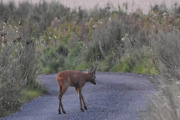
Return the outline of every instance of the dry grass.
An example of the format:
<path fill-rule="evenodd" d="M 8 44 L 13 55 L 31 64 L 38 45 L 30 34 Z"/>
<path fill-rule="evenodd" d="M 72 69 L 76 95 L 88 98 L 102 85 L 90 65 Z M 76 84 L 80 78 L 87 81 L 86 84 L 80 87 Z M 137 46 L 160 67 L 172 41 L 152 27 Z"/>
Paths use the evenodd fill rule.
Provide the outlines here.
<path fill-rule="evenodd" d="M 180 57 L 180 52 L 179 54 L 180 48 L 180 32 L 178 31 L 173 30 L 172 32 L 168 33 L 164 33 L 162 32 L 157 35 L 152 36 L 152 45 L 155 50 L 156 57 L 159 61 L 158 68 L 160 72 L 160 74 L 158 78 L 159 84 L 157 84 L 158 87 L 160 91 L 156 94 L 154 99 L 152 100 L 148 106 L 147 111 L 146 113 L 142 115 L 142 120 L 179 120 L 180 118 L 180 93 L 179 95 L 180 87 L 180 83 L 179 79 L 180 73 L 179 69 L 180 69 L 179 63 Z"/>
<path fill-rule="evenodd" d="M 3 23 L 3 25 L 0 29 L 8 35 L 5 38 L 7 42 L 8 43 L 2 43 L 0 46 L 0 117 L 7 115 L 17 110 L 23 104 L 18 96 L 20 90 L 28 85 L 32 84 L 36 77 L 35 71 L 36 72 L 35 54 L 34 47 L 33 43 L 27 44 L 28 39 L 27 34 L 22 34 L 21 39 L 22 37 L 21 41 L 14 43 L 13 41 L 18 35 L 16 31 L 16 27 L 14 27 L 8 24 L 1 22 L 0 23 Z M 20 31 L 18 32 L 24 32 L 22 31 L 24 30 Z"/>

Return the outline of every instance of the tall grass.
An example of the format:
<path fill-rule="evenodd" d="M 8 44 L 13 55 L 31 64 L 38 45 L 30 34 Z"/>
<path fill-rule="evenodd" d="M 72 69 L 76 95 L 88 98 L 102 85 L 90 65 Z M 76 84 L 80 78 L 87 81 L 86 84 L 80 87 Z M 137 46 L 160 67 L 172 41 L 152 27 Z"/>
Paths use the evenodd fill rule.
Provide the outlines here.
<path fill-rule="evenodd" d="M 151 101 L 147 109 L 146 113 L 142 115 L 142 119 L 145 120 L 172 120 L 179 120 L 180 118 L 180 110 L 179 112 L 180 106 L 180 100 L 179 96 L 180 86 L 179 77 L 180 73 L 179 68 L 180 68 L 179 63 L 180 53 L 179 55 L 180 43 L 180 32 L 175 30 L 172 31 L 168 33 L 161 32 L 157 35 L 153 35 L 152 40 L 152 46 L 155 50 L 156 58 L 159 62 L 158 66 L 157 66 L 160 72 L 158 79 L 157 78 L 156 81 L 158 80 L 158 84 L 157 85 L 160 91 L 155 95 L 156 98 L 152 100 Z"/>
<path fill-rule="evenodd" d="M 153 56 L 154 63 L 159 72 L 158 78 L 153 80 L 155 84 L 156 83 L 158 90 L 158 91 L 150 102 L 145 113 L 141 114 L 141 119 L 144 120 L 179 120 L 180 118 L 180 110 L 179 112 L 180 106 L 179 92 L 180 90 L 179 77 L 180 73 L 179 68 L 180 68 L 179 63 L 180 53 L 179 55 L 180 45 L 180 41 L 179 22 L 179 17 L 177 20 L 177 26 L 160 26 L 163 27 L 163 30 L 158 28 L 158 34 L 152 33 L 150 37 L 151 41 L 151 47 L 153 50 L 154 58 Z M 166 12 L 164 13 L 168 13 L 169 14 L 162 14 L 163 12 L 158 12 L 159 15 L 164 16 L 163 18 L 167 23 L 171 23 L 174 19 L 175 15 L 179 15 L 179 8 L 176 6 L 174 10 L 170 12 L 166 10 Z"/>
<path fill-rule="evenodd" d="M 36 78 L 36 69 L 35 50 L 34 45 L 32 41 L 31 42 L 29 40 L 28 36 L 27 38 L 27 33 L 25 34 L 16 27 L 13 26 L 5 23 L 4 24 L 3 22 L 2 31 L 6 33 L 6 34 L 5 38 L 7 42 L 5 43 L 1 43 L 0 58 L 0 116 L 2 116 L 10 113 L 15 110 L 17 110 L 19 105 L 21 105 L 21 100 L 20 102 L 17 93 L 24 87 L 25 87 L 33 82 Z M 12 41 L 18 37 L 19 37 L 19 32 L 21 33 L 22 32 L 21 36 L 21 40 L 18 42 L 14 42 Z M 31 43 L 27 44 L 27 42 Z"/>

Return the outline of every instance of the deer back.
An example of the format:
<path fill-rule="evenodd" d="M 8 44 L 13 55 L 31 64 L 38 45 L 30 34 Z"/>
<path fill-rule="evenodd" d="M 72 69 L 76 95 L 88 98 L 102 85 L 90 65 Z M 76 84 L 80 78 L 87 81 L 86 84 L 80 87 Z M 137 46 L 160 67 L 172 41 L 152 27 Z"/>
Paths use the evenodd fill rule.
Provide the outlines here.
<path fill-rule="evenodd" d="M 63 71 L 58 74 L 57 81 L 59 77 L 59 83 L 60 81 L 61 85 L 66 85 L 75 87 L 82 86 L 86 83 L 87 76 L 83 73 L 79 71 L 77 71 L 65 70 L 67 71 Z"/>

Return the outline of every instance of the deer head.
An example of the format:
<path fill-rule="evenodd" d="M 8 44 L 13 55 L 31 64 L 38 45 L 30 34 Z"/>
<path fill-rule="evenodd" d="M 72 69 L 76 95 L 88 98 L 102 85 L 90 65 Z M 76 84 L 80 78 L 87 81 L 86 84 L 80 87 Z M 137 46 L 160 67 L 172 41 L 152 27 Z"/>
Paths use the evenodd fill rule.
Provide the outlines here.
<path fill-rule="evenodd" d="M 96 84 L 95 80 L 96 76 L 95 75 L 98 64 L 97 61 L 95 67 L 91 66 L 93 65 L 91 64 L 89 75 L 90 73 L 90 81 L 92 84 Z"/>

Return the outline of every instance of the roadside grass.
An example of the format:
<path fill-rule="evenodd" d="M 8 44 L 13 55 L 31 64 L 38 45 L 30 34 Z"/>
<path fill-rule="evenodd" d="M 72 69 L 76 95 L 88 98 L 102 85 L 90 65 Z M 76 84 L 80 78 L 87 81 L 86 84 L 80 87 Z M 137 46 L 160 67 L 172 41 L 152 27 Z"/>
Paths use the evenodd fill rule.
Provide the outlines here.
<path fill-rule="evenodd" d="M 148 56 L 149 55 L 142 56 L 139 58 L 135 58 L 134 54 L 133 56 L 127 57 L 123 59 L 121 59 L 119 63 L 114 65 L 110 70 L 112 72 L 127 72 L 132 73 L 145 74 L 154 75 L 158 75 L 158 71 L 153 62 L 152 57 Z"/>
<path fill-rule="evenodd" d="M 179 66 L 180 60 L 180 53 L 179 55 L 180 47 L 180 41 L 179 43 L 180 37 L 180 32 L 176 30 L 172 30 L 171 32 L 167 33 L 161 32 L 156 35 L 152 35 L 152 45 L 155 51 L 155 54 L 158 60 L 159 64 L 157 65 L 159 72 L 159 74 L 157 78 L 152 80 L 158 88 L 158 92 L 156 92 L 153 98 L 152 98 L 147 106 L 146 110 L 147 111 L 140 114 L 141 116 L 140 120 L 180 120 L 180 93 L 179 95 L 180 87 L 180 64 Z"/>
<path fill-rule="evenodd" d="M 3 101 L 2 102 L 1 106 L 0 107 L 0 118 L 3 117 L 4 117 L 18 111 L 22 105 L 36 98 L 45 94 L 48 94 L 48 92 L 46 88 L 35 81 L 34 80 L 31 84 L 21 90 L 19 91 L 21 92 L 14 91 L 10 91 L 12 92 L 8 94 L 11 94 L 11 96 L 7 98 Z"/>
<path fill-rule="evenodd" d="M 20 100 L 23 104 L 24 103 L 28 102 L 36 98 L 45 94 L 48 94 L 48 90 L 42 85 L 41 85 L 35 81 L 33 83 L 25 88 L 23 88 L 19 94 L 20 98 Z"/>

